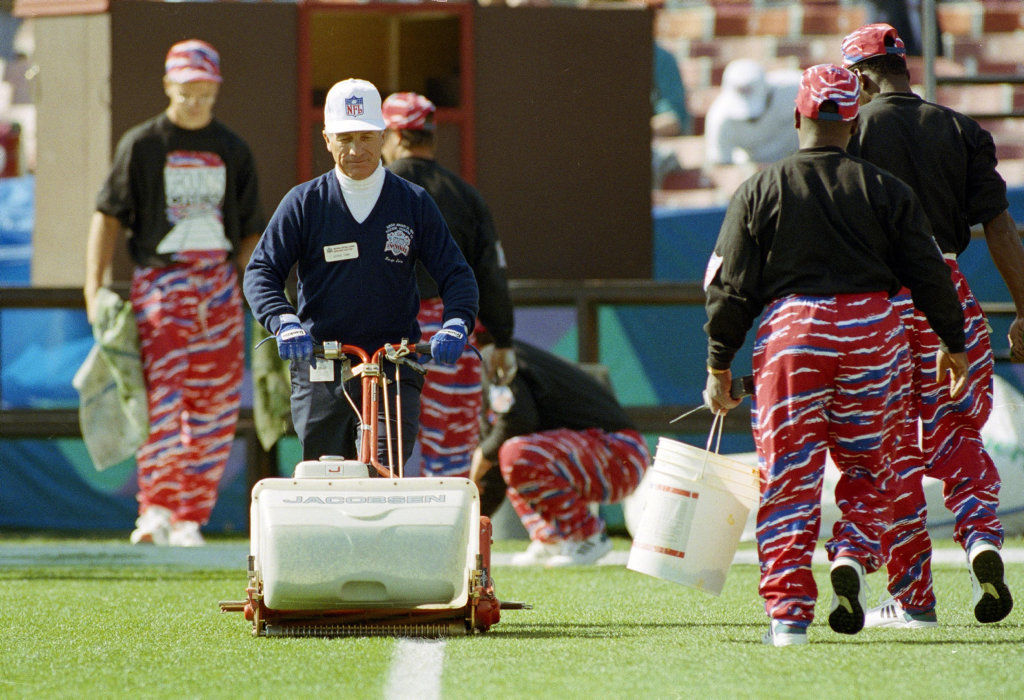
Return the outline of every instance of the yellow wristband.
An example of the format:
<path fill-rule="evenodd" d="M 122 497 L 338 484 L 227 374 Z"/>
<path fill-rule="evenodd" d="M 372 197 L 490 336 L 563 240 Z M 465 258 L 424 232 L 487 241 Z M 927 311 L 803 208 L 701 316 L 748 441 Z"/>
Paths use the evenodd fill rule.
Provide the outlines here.
<path fill-rule="evenodd" d="M 708 366 L 707 369 L 708 372 L 713 375 L 721 375 L 730 372 L 730 368 L 722 369 L 718 369 Z"/>

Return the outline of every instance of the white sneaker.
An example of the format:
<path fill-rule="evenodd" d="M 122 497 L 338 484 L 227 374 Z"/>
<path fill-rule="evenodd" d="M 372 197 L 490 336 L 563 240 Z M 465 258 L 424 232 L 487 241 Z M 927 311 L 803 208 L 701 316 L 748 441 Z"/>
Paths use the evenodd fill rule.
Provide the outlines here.
<path fill-rule="evenodd" d="M 561 545 L 561 552 L 547 561 L 546 566 L 550 568 L 577 565 L 592 565 L 612 550 L 612 544 L 605 532 L 602 531 L 584 540 L 578 540 L 564 541 Z"/>
<path fill-rule="evenodd" d="M 976 619 L 983 623 L 997 622 L 1005 618 L 1013 608 L 1012 596 L 1004 580 L 1004 566 L 997 547 L 986 541 L 973 546 L 968 556 L 970 578 L 972 586 L 972 605 Z"/>
<path fill-rule="evenodd" d="M 533 540 L 525 551 L 516 554 L 511 557 L 510 564 L 513 566 L 525 566 L 540 565 L 545 563 L 560 552 L 560 543 L 547 543 L 537 540 Z"/>
<path fill-rule="evenodd" d="M 200 527 L 199 523 L 192 521 L 177 521 L 172 524 L 169 539 L 170 546 L 185 547 L 196 547 L 205 545 L 205 541 L 200 532 Z"/>
<path fill-rule="evenodd" d="M 908 613 L 897 600 L 891 597 L 878 606 L 866 611 L 864 622 L 864 628 L 886 628 L 913 629 L 932 628 L 938 626 L 935 610 L 921 613 Z"/>
<path fill-rule="evenodd" d="M 765 644 L 779 647 L 795 645 L 804 645 L 808 643 L 806 628 L 802 628 L 787 624 L 780 621 L 772 621 L 767 632 L 761 640 Z"/>
<path fill-rule="evenodd" d="M 830 577 L 834 593 L 829 616 L 829 625 L 835 632 L 845 634 L 856 634 L 864 627 L 865 617 L 865 585 L 863 568 L 859 562 L 849 557 L 839 557 L 831 564 Z"/>
<path fill-rule="evenodd" d="M 130 536 L 130 543 L 135 544 L 167 545 L 170 531 L 170 522 L 172 513 L 169 509 L 159 506 L 149 506 L 136 520 L 136 527 Z"/>

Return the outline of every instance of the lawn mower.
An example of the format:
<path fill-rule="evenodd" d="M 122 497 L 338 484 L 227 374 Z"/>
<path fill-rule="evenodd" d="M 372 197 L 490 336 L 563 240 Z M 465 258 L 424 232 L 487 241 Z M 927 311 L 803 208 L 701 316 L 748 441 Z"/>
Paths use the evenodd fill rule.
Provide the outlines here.
<path fill-rule="evenodd" d="M 500 619 L 500 610 L 529 607 L 520 603 L 499 603 L 490 574 L 491 521 L 481 514 L 478 487 L 467 478 L 403 477 L 401 421 L 397 419 L 397 459 L 391 454 L 391 411 L 383 362 L 394 363 L 396 383 L 402 366 L 424 374 L 427 370 L 416 358 L 416 353 L 429 354 L 429 343 L 410 345 L 404 340 L 399 346 L 385 345 L 370 356 L 360 348 L 331 341 L 316 346 L 317 361 L 341 361 L 343 377 L 360 377 L 363 392 L 358 460 L 330 456 L 299 462 L 292 478 L 265 478 L 252 488 L 247 599 L 220 602 L 220 610 L 243 612 L 255 636 L 379 636 L 434 637 L 485 632 Z M 389 465 L 378 461 L 379 410 L 384 410 Z M 396 391 L 396 417 L 402 414 Z"/>

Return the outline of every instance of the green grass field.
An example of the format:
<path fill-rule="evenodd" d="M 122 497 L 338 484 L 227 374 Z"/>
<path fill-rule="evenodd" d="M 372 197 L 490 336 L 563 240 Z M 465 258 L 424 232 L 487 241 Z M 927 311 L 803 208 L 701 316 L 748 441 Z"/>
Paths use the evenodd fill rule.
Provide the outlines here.
<path fill-rule="evenodd" d="M 941 627 L 930 631 L 867 630 L 853 637 L 833 634 L 824 620 L 831 594 L 825 567 L 815 568 L 820 587 L 819 618 L 810 629 L 810 646 L 776 649 L 759 643 L 767 624 L 756 590 L 758 577 L 755 565 L 735 565 L 720 598 L 614 566 L 553 570 L 495 566 L 498 597 L 533 603 L 534 610 L 506 612 L 488 634 L 448 639 L 443 646 L 442 698 L 943 698 L 1024 698 L 1024 602 L 1004 622 L 981 627 L 969 612 L 970 586 L 965 568 L 940 564 L 935 573 Z M 220 613 L 217 601 L 244 598 L 244 563 L 225 561 L 198 569 L 184 565 L 147 566 L 100 555 L 88 560 L 63 556 L 66 540 L 8 537 L 0 549 L 0 698 L 383 698 L 396 640 L 388 638 L 296 639 L 254 638 L 240 613 Z M 1024 601 L 1024 564 L 1007 564 L 1007 581 Z M 495 542 L 497 552 L 518 551 L 524 542 Z M 884 586 L 880 574 L 868 578 L 876 599 Z M 31 545 L 36 561 L 11 555 Z M 619 539 L 615 548 L 628 549 L 628 540 Z M 1019 538 L 1006 546 L 1022 547 Z"/>

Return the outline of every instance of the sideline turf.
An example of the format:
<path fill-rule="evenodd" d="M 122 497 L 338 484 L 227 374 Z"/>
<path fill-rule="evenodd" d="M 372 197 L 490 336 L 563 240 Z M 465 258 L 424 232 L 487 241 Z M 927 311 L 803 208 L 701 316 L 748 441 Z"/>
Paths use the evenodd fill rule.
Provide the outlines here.
<path fill-rule="evenodd" d="M 532 611 L 505 611 L 501 622 L 486 635 L 450 639 L 446 644 L 443 698 L 771 698 L 1020 697 L 1020 669 L 1024 667 L 1024 564 L 1008 564 L 1006 579 L 1018 598 L 1017 607 L 1002 624 L 978 626 L 968 609 L 970 590 L 965 567 L 938 566 L 935 574 L 941 626 L 933 630 L 901 631 L 867 630 L 853 637 L 833 634 L 825 621 L 830 594 L 825 566 L 814 569 L 821 588 L 818 615 L 807 647 L 775 649 L 759 644 L 767 624 L 756 591 L 757 567 L 735 565 L 720 598 L 613 566 L 555 570 L 495 567 L 498 596 L 534 603 Z M 381 697 L 394 641 L 390 639 L 254 639 L 240 614 L 220 614 L 217 601 L 242 598 L 246 575 L 231 562 L 196 572 L 180 566 L 157 567 L 107 562 L 65 564 L 55 555 L 39 565 L 28 564 L 0 569 L 0 698 L 96 697 L 100 698 Z M 497 551 L 518 551 L 525 542 L 498 542 Z M 883 579 L 878 573 L 868 578 L 876 596 L 881 594 Z M 50 543 L 59 554 L 61 540 L 32 541 L 33 545 Z"/>

